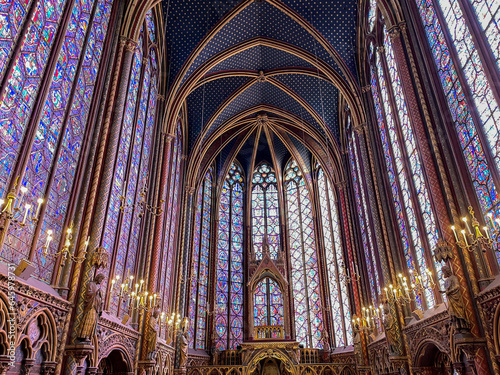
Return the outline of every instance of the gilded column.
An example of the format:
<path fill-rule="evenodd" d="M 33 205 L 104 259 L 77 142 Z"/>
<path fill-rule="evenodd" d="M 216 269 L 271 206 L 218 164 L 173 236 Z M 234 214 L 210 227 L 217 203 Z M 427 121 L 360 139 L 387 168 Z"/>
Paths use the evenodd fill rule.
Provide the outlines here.
<path fill-rule="evenodd" d="M 163 243 L 163 232 L 165 217 L 167 211 L 165 208 L 165 198 L 169 177 L 171 173 L 171 165 L 170 161 L 171 151 L 171 143 L 175 136 L 163 133 L 163 153 L 161 161 L 158 201 L 162 211 L 155 223 L 154 227 L 153 242 L 151 251 L 146 253 L 148 254 L 145 263 L 147 268 L 149 265 L 148 276 L 148 291 L 155 291 L 158 280 L 160 255 Z M 146 335 L 143 334 L 142 341 L 142 351 L 138 349 L 136 352 L 136 360 L 139 361 L 139 354 L 142 361 L 147 360 L 146 343 Z M 147 327 L 152 312 L 146 312 L 144 322 L 139 326 Z M 160 293 L 163 291 L 156 291 Z"/>
<path fill-rule="evenodd" d="M 357 262 L 357 260 L 353 250 L 351 231 L 351 222 L 347 202 L 346 182 L 342 182 L 336 185 L 339 193 L 342 215 L 342 219 L 343 223 L 348 260 L 349 260 L 348 265 L 351 276 L 357 274 L 354 266 Z M 357 350 L 356 345 L 360 344 L 363 358 L 359 362 L 365 365 L 368 365 L 368 359 L 367 342 L 365 337 L 360 331 L 359 336 L 360 342 L 356 344 L 356 337 L 354 340 L 355 350 Z M 355 305 L 355 310 L 358 315 L 361 310 L 361 305 L 357 279 L 353 277 L 351 281 L 354 305 Z M 355 327 L 353 323 L 353 331 Z M 353 318 L 354 314 L 352 314 Z"/>
<path fill-rule="evenodd" d="M 184 213 L 182 242 L 177 247 L 182 251 L 179 258 L 180 264 L 178 275 L 180 282 L 178 286 L 177 310 L 182 316 L 186 310 L 187 290 L 186 284 L 188 284 L 189 277 L 188 276 L 189 271 L 188 266 L 190 249 L 189 247 L 192 229 L 192 219 L 195 191 L 195 187 L 185 186 L 184 205 Z M 179 338 L 182 333 L 180 330 L 177 335 L 175 359 L 175 365 L 174 365 L 176 373 L 185 373 L 185 363 L 181 363 L 181 347 Z"/>

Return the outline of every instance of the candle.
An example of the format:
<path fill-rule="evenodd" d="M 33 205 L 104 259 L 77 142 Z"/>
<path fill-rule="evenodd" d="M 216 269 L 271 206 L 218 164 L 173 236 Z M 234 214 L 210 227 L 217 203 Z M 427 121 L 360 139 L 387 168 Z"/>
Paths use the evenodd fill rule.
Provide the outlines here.
<path fill-rule="evenodd" d="M 139 284 L 137 283 L 136 282 L 134 291 L 137 293 L 138 292 Z"/>
<path fill-rule="evenodd" d="M 153 301 L 153 305 L 156 305 L 156 301 L 157 295 L 156 293 L 152 296 L 154 297 Z"/>
<path fill-rule="evenodd" d="M 454 234 L 456 241 L 459 242 L 459 241 L 458 237 L 456 233 L 455 226 L 451 226 L 451 228 Z"/>
<path fill-rule="evenodd" d="M 142 290 L 142 287 L 144 282 L 145 281 L 141 279 L 140 281 L 139 294 Z"/>
<path fill-rule="evenodd" d="M 496 219 L 495 220 L 495 221 L 500 228 L 500 219 L 498 218 Z"/>
<path fill-rule="evenodd" d="M 123 295 L 124 290 L 125 286 L 125 285 L 123 282 L 121 285 L 120 297 L 124 296 Z"/>
<path fill-rule="evenodd" d="M 1 208 L 5 202 L 5 200 L 4 199 L 0 199 L 0 210 Z"/>
<path fill-rule="evenodd" d="M 18 206 L 22 204 L 23 198 L 28 189 L 24 186 L 21 186 L 20 190 L 21 192 L 21 196 L 18 202 Z"/>
<path fill-rule="evenodd" d="M 90 239 L 90 236 L 88 236 L 86 241 L 85 242 L 84 251 L 83 249 L 83 254 L 85 255 L 87 251 Z"/>
<path fill-rule="evenodd" d="M 124 197 L 125 197 L 126 191 L 127 181 L 125 180 L 123 184 L 122 195 Z"/>
<path fill-rule="evenodd" d="M 36 220 L 38 217 L 41 207 L 41 205 L 42 205 L 44 201 L 43 198 L 38 198 L 37 202 L 38 204 L 34 219 Z"/>
<path fill-rule="evenodd" d="M 490 238 L 489 234 L 488 229 L 485 225 L 483 228 L 483 229 L 485 232 L 488 239 Z"/>
<path fill-rule="evenodd" d="M 468 234 L 472 234 L 472 233 L 468 224 L 467 218 L 465 217 L 462 218 L 462 219 L 464 222 L 466 226 L 468 233 Z"/>
<path fill-rule="evenodd" d="M 468 246 L 467 238 L 466 237 L 465 230 L 461 230 L 462 235 L 463 235 L 466 246 Z"/>
<path fill-rule="evenodd" d="M 489 219 L 490 223 L 492 227 L 493 228 L 494 228 L 493 215 L 491 212 L 487 214 L 487 216 Z"/>
<path fill-rule="evenodd" d="M 25 207 L 25 212 L 22 223 L 23 225 L 25 224 L 28 213 L 31 208 L 31 205 L 30 204 L 26 204 Z"/>
<path fill-rule="evenodd" d="M 51 240 L 52 242 L 52 237 L 49 235 L 47 238 L 45 248 L 48 249 L 50 245 Z"/>
<path fill-rule="evenodd" d="M 152 303 L 153 299 L 153 297 L 151 294 L 149 297 L 149 307 L 151 308 L 153 305 L 153 301 Z"/>

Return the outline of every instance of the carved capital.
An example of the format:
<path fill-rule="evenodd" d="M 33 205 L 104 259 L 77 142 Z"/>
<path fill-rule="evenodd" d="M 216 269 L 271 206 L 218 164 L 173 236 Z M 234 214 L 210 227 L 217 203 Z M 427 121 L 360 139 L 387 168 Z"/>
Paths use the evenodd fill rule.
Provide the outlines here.
<path fill-rule="evenodd" d="M 0 375 L 5 375 L 6 373 L 10 368 L 11 363 L 11 359 L 9 356 L 5 355 L 1 355 L 0 358 Z"/>
<path fill-rule="evenodd" d="M 128 38 L 124 37 L 125 36 L 120 36 L 119 39 L 119 45 L 122 49 L 124 47 L 127 42 Z"/>
<path fill-rule="evenodd" d="M 165 101 L 165 95 L 161 94 L 158 94 L 157 97 L 157 99 L 161 101 Z"/>
<path fill-rule="evenodd" d="M 385 50 L 384 46 L 378 46 L 377 49 L 378 52 L 382 54 L 385 53 Z"/>
<path fill-rule="evenodd" d="M 367 85 L 362 87 L 362 92 L 365 93 L 370 92 L 371 90 L 371 85 Z"/>
<path fill-rule="evenodd" d="M 53 375 L 55 371 L 57 364 L 57 362 L 51 361 L 44 361 L 42 365 L 42 375 Z"/>
<path fill-rule="evenodd" d="M 35 363 L 35 359 L 25 359 L 22 366 L 24 375 L 29 375 Z"/>
<path fill-rule="evenodd" d="M 191 197 L 194 194 L 195 190 L 195 188 L 190 186 L 186 186 L 185 189 L 186 193 L 188 193 Z"/>
<path fill-rule="evenodd" d="M 388 31 L 390 39 L 393 40 L 398 37 L 400 36 L 401 31 L 399 27 L 397 26 L 395 26 L 388 30 Z"/>
<path fill-rule="evenodd" d="M 135 50 L 138 44 L 134 41 L 130 39 L 127 38 L 126 42 L 125 40 L 125 49 L 130 52 L 136 51 Z"/>
<path fill-rule="evenodd" d="M 365 131 L 367 127 L 366 123 L 361 123 L 363 124 L 358 124 L 353 127 L 353 129 L 357 134 L 361 135 Z"/>
<path fill-rule="evenodd" d="M 346 181 L 338 181 L 340 182 L 336 182 L 335 185 L 337 188 L 337 189 L 341 190 L 345 190 L 347 186 L 347 185 Z"/>

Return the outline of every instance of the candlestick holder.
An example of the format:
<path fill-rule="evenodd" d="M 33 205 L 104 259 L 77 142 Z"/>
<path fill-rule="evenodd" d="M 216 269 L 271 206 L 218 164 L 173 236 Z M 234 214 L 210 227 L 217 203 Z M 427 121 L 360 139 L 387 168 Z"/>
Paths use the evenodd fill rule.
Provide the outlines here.
<path fill-rule="evenodd" d="M 123 301 L 125 301 L 125 308 L 128 309 L 130 314 L 134 311 L 141 313 L 150 311 L 156 307 L 157 297 L 157 293 L 152 293 L 144 289 L 144 280 L 140 279 L 139 283 L 133 284 L 134 276 L 128 273 L 123 283 L 119 283 L 120 279 L 120 275 L 116 275 L 111 281 L 111 294 Z M 118 290 L 118 284 L 120 285 Z"/>
<path fill-rule="evenodd" d="M 47 232 L 46 244 L 42 248 L 42 253 L 45 258 L 50 258 L 54 259 L 62 255 L 61 263 L 61 267 L 65 265 L 66 261 L 69 260 L 76 263 L 82 263 L 86 258 L 89 241 L 90 237 L 89 236 L 85 242 L 84 247 L 81 255 L 77 256 L 70 252 L 73 229 L 73 223 L 66 231 L 66 235 L 64 245 L 60 251 L 53 253 L 49 253 L 50 245 L 53 239 L 53 232 L 50 228 Z"/>
<path fill-rule="evenodd" d="M 154 216 L 159 216 L 163 211 L 161 208 L 161 204 L 165 201 L 160 199 L 160 206 L 155 206 L 147 204 L 147 193 L 148 189 L 144 186 L 139 193 L 139 201 L 136 203 L 126 204 L 126 195 L 125 186 L 120 199 L 120 210 L 125 213 L 132 212 L 137 209 L 137 213 L 138 217 L 142 217 L 146 212 Z"/>
<path fill-rule="evenodd" d="M 351 283 L 354 281 L 357 282 L 360 280 L 361 276 L 359 275 L 359 271 L 357 271 L 357 265 L 354 269 L 352 276 L 351 275 L 348 268 L 344 266 L 346 265 L 342 262 L 341 268 L 342 270 L 342 275 L 345 281 L 350 284 Z"/>
<path fill-rule="evenodd" d="M 473 229 L 471 230 L 467 217 L 461 218 L 464 223 L 465 229 L 461 229 L 455 225 L 451 226 L 456 241 L 456 245 L 463 250 L 466 250 L 470 252 L 485 252 L 489 250 L 493 250 L 495 246 L 498 252 L 498 242 L 500 231 L 500 218 L 494 218 L 492 213 L 486 215 L 489 221 L 489 229 L 487 225 L 482 227 L 482 231 L 481 231 L 479 222 L 476 218 L 472 206 L 468 207 L 471 218 L 471 224 Z"/>
<path fill-rule="evenodd" d="M 23 228 L 24 226 L 34 224 L 38 221 L 41 208 L 45 200 L 41 197 L 37 199 L 37 207 L 34 211 L 34 205 L 28 202 L 25 202 L 25 196 L 28 191 L 27 186 L 21 186 L 18 194 L 17 191 L 19 176 L 16 180 L 14 187 L 7 195 L 5 199 L 4 198 L 0 199 L 0 232 L 5 231 L 11 226 L 15 227 L 17 229 Z"/>

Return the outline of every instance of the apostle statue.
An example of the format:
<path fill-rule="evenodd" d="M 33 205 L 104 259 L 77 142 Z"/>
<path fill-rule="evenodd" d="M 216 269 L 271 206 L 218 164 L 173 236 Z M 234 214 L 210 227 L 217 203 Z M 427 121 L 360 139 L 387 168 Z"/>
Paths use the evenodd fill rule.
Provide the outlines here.
<path fill-rule="evenodd" d="M 85 297 L 83 317 L 77 336 L 78 339 L 83 342 L 90 342 L 95 332 L 98 319 L 101 315 L 103 310 L 103 299 L 101 289 L 101 283 L 104 278 L 104 274 L 98 273 L 88 285 Z"/>
<path fill-rule="evenodd" d="M 446 293 L 448 304 L 448 311 L 450 315 L 452 325 L 457 332 L 462 333 L 468 333 L 470 330 L 470 323 L 466 314 L 464 302 L 462 297 L 460 284 L 456 275 L 454 275 L 449 265 L 446 264 L 441 268 L 445 279 L 444 284 L 445 290 L 439 292 Z"/>
<path fill-rule="evenodd" d="M 383 304 L 383 311 L 384 317 L 383 324 L 384 328 L 389 349 L 390 354 L 394 354 L 397 353 L 397 349 L 396 344 L 399 341 L 397 335 L 397 329 L 396 322 L 391 313 L 389 303 L 385 300 Z"/>
<path fill-rule="evenodd" d="M 189 329 L 189 322 L 186 316 L 183 321 L 181 334 L 179 335 L 180 345 L 180 368 L 182 368 L 186 367 L 188 352 L 188 341 L 187 337 Z"/>
<path fill-rule="evenodd" d="M 153 360 L 156 352 L 158 327 L 157 329 L 158 322 L 159 310 L 158 308 L 154 308 L 149 320 L 148 329 L 146 336 L 146 343 L 147 359 Z"/>

